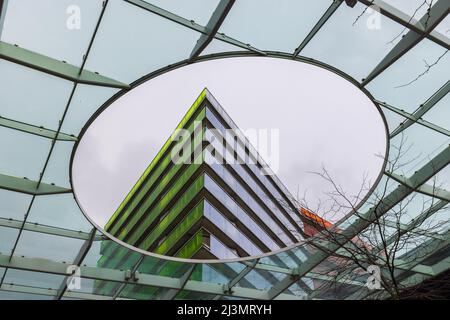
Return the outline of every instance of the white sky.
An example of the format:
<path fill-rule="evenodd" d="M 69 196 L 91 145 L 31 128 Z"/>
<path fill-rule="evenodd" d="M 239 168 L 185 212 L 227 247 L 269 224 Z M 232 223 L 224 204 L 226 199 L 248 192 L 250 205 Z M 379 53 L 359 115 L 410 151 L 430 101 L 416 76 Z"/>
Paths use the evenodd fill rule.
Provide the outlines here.
<path fill-rule="evenodd" d="M 283 59 L 246 57 L 224 59 L 198 63 L 170 72 L 151 80 L 126 94 L 107 109 L 88 130 L 80 143 L 74 162 L 74 187 L 79 201 L 86 212 L 98 225 L 103 226 L 156 154 L 203 88 L 207 87 L 241 129 L 280 129 L 280 168 L 278 176 L 295 196 L 298 190 L 301 197 L 306 190 L 308 201 L 313 204 L 326 198 L 323 193 L 331 188 L 322 179 L 308 172 L 321 170 L 323 164 L 349 194 L 357 194 L 363 177 L 366 173 L 373 184 L 381 169 L 383 160 L 376 156 L 385 152 L 385 129 L 379 113 L 370 101 L 360 90 L 338 76 L 326 70 L 306 64 Z"/>

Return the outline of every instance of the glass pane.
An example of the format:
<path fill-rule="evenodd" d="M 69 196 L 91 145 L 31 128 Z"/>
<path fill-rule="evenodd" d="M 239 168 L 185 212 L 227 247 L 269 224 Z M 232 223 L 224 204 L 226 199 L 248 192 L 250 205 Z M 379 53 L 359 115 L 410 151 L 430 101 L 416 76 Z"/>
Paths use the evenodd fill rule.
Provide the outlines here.
<path fill-rule="evenodd" d="M 426 113 L 422 118 L 445 129 L 450 130 L 450 94 L 448 94 L 437 103 L 433 108 Z"/>
<path fill-rule="evenodd" d="M 0 253 L 4 255 L 10 255 L 13 247 L 14 245 L 19 232 L 19 230 L 17 229 L 8 228 L 4 227 L 0 227 Z"/>
<path fill-rule="evenodd" d="M 447 15 L 445 19 L 440 22 L 435 28 L 434 30 L 442 34 L 448 38 L 450 37 L 450 32 L 449 34 L 450 26 L 450 15 Z"/>
<path fill-rule="evenodd" d="M 448 81 L 448 71 L 450 68 L 450 55 L 446 54 L 446 49 L 426 39 L 424 39 L 376 78 L 372 82 L 368 84 L 367 88 L 378 100 L 383 101 L 405 111 L 412 112 L 418 108 L 420 104 L 424 102 Z"/>
<path fill-rule="evenodd" d="M 230 44 L 223 41 L 217 40 L 215 39 L 210 42 L 210 44 L 202 51 L 201 56 L 212 54 L 225 52 L 242 51 L 249 51 L 247 50 Z"/>
<path fill-rule="evenodd" d="M 31 223 L 35 223 L 73 230 L 80 231 L 89 232 L 92 230 L 93 226 L 89 223 L 80 210 L 74 199 L 72 194 L 61 194 L 63 195 L 40 196 L 35 198 L 33 205 L 28 217 L 27 221 Z"/>
<path fill-rule="evenodd" d="M 0 291 L 0 300 L 52 300 L 54 296 L 48 295 L 50 296 L 43 295 L 39 295 L 23 293 L 18 292 Z"/>
<path fill-rule="evenodd" d="M 56 130 L 70 95 L 73 85 L 71 82 L 40 72 L 0 59 L 0 93 L 1 99 L 0 112 L 0 116 L 23 122 L 38 126 L 42 126 L 48 129 Z"/>
<path fill-rule="evenodd" d="M 181 60 L 188 58 L 200 34 L 192 30 L 134 6 L 124 1 L 110 1 L 86 65 L 86 68 L 117 80 L 129 83 L 155 70 Z M 115 45 L 120 38 L 120 46 Z"/>
<path fill-rule="evenodd" d="M 44 173 L 43 182 L 49 183 L 53 183 L 57 186 L 66 188 L 70 189 L 71 187 L 69 172 L 70 160 L 74 144 L 73 142 L 63 141 L 57 141 L 54 147 L 51 155 L 48 164 Z"/>
<path fill-rule="evenodd" d="M 61 285 L 65 279 L 65 276 L 57 275 L 46 273 L 34 272 L 19 270 L 12 269 L 8 269 L 8 270 L 4 279 L 4 283 L 9 284 L 20 285 L 40 288 L 51 289 L 59 289 Z"/>
<path fill-rule="evenodd" d="M 60 1 L 46 0 L 37 1 L 29 0 L 15 0 L 8 2 L 7 13 L 2 34 L 2 40 L 45 55 L 61 61 L 63 60 L 75 65 L 80 66 L 82 62 L 82 57 L 86 52 L 90 40 L 93 34 L 102 6 L 102 0 L 58 0 Z M 30 27 L 24 27 L 25 24 Z"/>
<path fill-rule="evenodd" d="M 404 29 L 399 25 L 388 18 L 371 9 L 364 11 L 366 6 L 359 2 L 353 9 L 343 3 L 300 54 L 329 64 L 340 69 L 356 79 L 360 81 L 369 74 L 372 70 L 394 46 L 398 39 L 391 41 Z"/>
<path fill-rule="evenodd" d="M 76 257 L 80 249 L 84 242 L 83 240 L 74 239 L 39 233 L 27 231 L 23 231 L 14 254 L 20 256 L 40 258 L 52 260 L 59 262 L 71 263 Z"/>
<path fill-rule="evenodd" d="M 395 173 L 409 177 L 415 171 L 422 167 L 436 155 L 447 147 L 450 141 L 450 138 L 423 126 L 416 124 L 409 127 L 401 133 L 391 139 L 391 153 L 390 157 L 391 161 L 397 158 L 400 158 L 396 166 Z M 402 154 L 398 157 L 398 151 L 394 148 L 399 148 L 402 150 Z"/>
<path fill-rule="evenodd" d="M 30 204 L 32 196 L 24 194 L 0 189 L 0 218 L 9 218 L 17 220 L 23 220 L 26 213 Z"/>
<path fill-rule="evenodd" d="M 8 128 L 0 127 L 0 149 L 3 150 L 0 159 L 0 173 L 3 174 L 22 178 L 25 177 L 31 180 L 38 180 L 44 166 L 50 147 L 50 140 L 44 138 L 14 130 Z"/>
<path fill-rule="evenodd" d="M 78 136 L 81 130 L 92 115 L 106 100 L 120 90 L 118 89 L 79 84 L 72 99 L 71 104 L 65 118 L 61 131 L 67 134 L 71 134 Z"/>
<path fill-rule="evenodd" d="M 429 7 L 429 3 L 434 3 L 432 2 L 425 1 L 419 0 L 411 0 L 407 1 L 401 0 L 385 0 L 385 2 L 399 10 L 403 12 L 409 16 L 414 18 L 415 20 L 419 20 L 426 12 Z"/>
<path fill-rule="evenodd" d="M 196 0 L 192 1 L 174 0 L 143 0 L 166 10 L 176 14 L 180 16 L 189 20 L 193 20 L 199 24 L 205 26 L 206 25 L 219 2 L 219 0 Z"/>
<path fill-rule="evenodd" d="M 236 2 L 219 30 L 219 32 L 241 41 L 249 44 L 261 50 L 281 51 L 282 52 L 293 53 L 295 49 L 303 40 L 332 2 L 328 0 L 305 1 L 291 0 L 272 1 L 270 0 L 247 0 Z"/>

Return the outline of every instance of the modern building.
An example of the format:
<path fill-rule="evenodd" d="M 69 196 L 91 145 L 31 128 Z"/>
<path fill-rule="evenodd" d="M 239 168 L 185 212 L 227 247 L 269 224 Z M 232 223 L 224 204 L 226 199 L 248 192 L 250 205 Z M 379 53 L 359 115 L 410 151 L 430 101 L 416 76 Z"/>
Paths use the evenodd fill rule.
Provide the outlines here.
<path fill-rule="evenodd" d="M 210 92 L 204 89 L 147 168 L 106 224 L 105 231 L 124 242 L 141 249 L 159 254 L 191 259 L 229 259 L 261 255 L 297 243 L 303 239 L 304 219 L 292 201 L 292 196 Z M 108 241 L 102 246 L 102 255 L 98 267 L 127 267 L 128 255 Z M 169 264 L 161 268 L 158 272 L 171 274 L 175 271 Z M 264 281 L 277 282 L 278 278 L 258 274 Z M 295 254 L 287 254 L 288 258 L 294 263 L 302 262 Z M 209 272 L 202 273 L 198 268 L 196 278 L 209 277 Z M 286 263 L 275 257 L 274 263 L 287 267 Z M 221 268 L 220 272 L 230 273 L 233 269 Z"/>
<path fill-rule="evenodd" d="M 160 254 L 189 258 L 207 259 L 245 257 L 274 251 L 300 241 L 302 232 L 303 224 L 287 190 L 275 175 L 270 175 L 263 169 L 268 167 L 245 137 L 207 89 L 205 89 L 181 121 L 177 129 L 185 129 L 183 137 L 178 130 L 173 133 L 105 226 L 105 231 L 124 242 L 141 249 Z"/>

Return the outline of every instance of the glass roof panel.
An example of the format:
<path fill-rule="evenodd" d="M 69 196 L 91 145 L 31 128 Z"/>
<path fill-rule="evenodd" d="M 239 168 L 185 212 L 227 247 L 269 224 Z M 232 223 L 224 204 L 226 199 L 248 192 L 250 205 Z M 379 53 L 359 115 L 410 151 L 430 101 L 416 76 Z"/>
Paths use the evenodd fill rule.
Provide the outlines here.
<path fill-rule="evenodd" d="M 433 3 L 433 1 L 414 0 L 403 1 L 405 0 L 384 0 L 386 3 L 405 13 L 409 16 L 414 18 L 417 20 L 421 18 L 426 12 L 428 10 L 430 2 L 431 3 Z"/>
<path fill-rule="evenodd" d="M 61 285 L 65 279 L 65 276 L 38 272 L 32 272 L 23 270 L 9 269 L 7 270 L 4 280 L 4 283 L 9 284 L 28 286 L 49 289 L 59 289 Z"/>
<path fill-rule="evenodd" d="M 433 130 L 418 124 L 416 124 L 409 127 L 396 136 L 391 141 L 391 147 L 401 148 L 402 152 L 398 162 L 394 173 L 400 174 L 408 177 L 412 175 L 414 171 L 418 170 L 435 156 L 449 145 L 450 141 L 450 137 L 437 133 Z M 399 157 L 397 152 L 392 152 L 390 158 L 392 160 Z"/>
<path fill-rule="evenodd" d="M 398 39 L 393 39 L 402 31 L 403 27 L 386 17 L 371 9 L 364 11 L 366 6 L 360 3 L 353 8 L 348 7 L 344 2 L 300 54 L 329 64 L 340 69 L 360 81 L 369 74 L 372 70 L 394 46 Z"/>
<path fill-rule="evenodd" d="M 293 53 L 296 47 L 300 44 L 332 2 L 328 0 L 302 1 L 294 0 L 280 0 L 275 2 L 270 0 L 247 0 L 245 1 L 236 1 L 222 25 L 219 32 L 260 49 Z"/>
<path fill-rule="evenodd" d="M 69 108 L 63 123 L 61 131 L 67 134 L 72 134 L 77 136 L 87 121 L 96 110 L 110 97 L 120 90 L 118 89 L 110 88 L 87 85 L 79 84 L 76 89 Z"/>
<path fill-rule="evenodd" d="M 450 70 L 450 56 L 445 49 L 429 40 L 424 39 L 401 58 L 372 81 L 367 87 L 378 100 L 383 101 L 400 109 L 403 109 L 408 112 L 412 112 L 418 108 L 420 104 L 424 102 L 448 81 L 448 70 Z"/>
<path fill-rule="evenodd" d="M 219 2 L 219 0 L 195 0 L 191 1 L 175 0 L 144 0 L 147 2 L 178 15 L 189 20 L 193 20 L 199 24 L 205 26 L 206 25 Z"/>
<path fill-rule="evenodd" d="M 23 48 L 43 54 L 61 61 L 66 61 L 70 64 L 80 66 L 82 62 L 83 56 L 85 54 L 94 31 L 102 6 L 102 0 L 61 0 L 57 1 L 47 0 L 36 1 L 24 0 L 8 1 L 7 13 L 2 34 L 2 41 L 18 45 Z M 30 36 L 30 29 L 32 29 L 32 36 Z"/>
<path fill-rule="evenodd" d="M 220 40 L 213 39 L 210 43 L 202 52 L 200 56 L 202 56 L 212 54 L 225 52 L 242 51 L 249 51 L 247 50 L 239 47 Z"/>
<path fill-rule="evenodd" d="M 31 180 L 38 180 L 50 148 L 50 140 L 37 136 L 7 128 L 0 127 L 0 149 L 3 150 L 0 159 L 0 173 L 7 175 L 19 177 L 26 177 Z"/>
<path fill-rule="evenodd" d="M 0 300 L 51 300 L 54 298 L 50 295 L 42 295 L 23 293 L 19 292 L 5 291 L 0 291 Z"/>
<path fill-rule="evenodd" d="M 448 38 L 450 38 L 450 15 L 447 15 L 435 28 L 434 30 L 440 33 Z"/>
<path fill-rule="evenodd" d="M 448 94 L 437 103 L 433 107 L 433 108 L 423 115 L 423 119 L 439 126 L 445 129 L 450 130 L 450 94 Z"/>
<path fill-rule="evenodd" d="M 11 254 L 12 249 L 16 240 L 19 230 L 17 229 L 8 228 L 4 227 L 0 227 L 0 253 L 4 255 L 8 255 Z"/>
<path fill-rule="evenodd" d="M 25 194 L 0 189 L 0 218 L 9 218 L 17 220 L 23 220 L 24 216 L 28 209 L 32 196 Z"/>
<path fill-rule="evenodd" d="M 123 1 L 110 1 L 104 16 L 97 36 L 86 64 L 87 69 L 123 82 L 131 82 L 157 69 L 179 61 L 188 58 L 196 42 L 200 36 L 199 33 Z M 114 45 L 120 38 L 120 46 Z"/>
<path fill-rule="evenodd" d="M 79 209 L 74 199 L 72 194 L 60 194 L 62 195 L 40 196 L 35 198 L 33 205 L 28 217 L 27 222 L 34 223 L 78 231 L 90 232 L 92 229 L 92 225 L 87 220 Z"/>
<path fill-rule="evenodd" d="M 41 258 L 61 262 L 71 263 L 76 257 L 84 241 L 82 240 L 75 239 L 57 236 L 28 231 L 24 230 L 21 235 L 16 249 L 14 254 L 20 256 Z"/>
<path fill-rule="evenodd" d="M 74 143 L 65 141 L 57 141 L 55 144 L 43 177 L 43 182 L 49 183 L 53 183 L 60 187 L 71 188 L 69 173 L 70 159 Z"/>
<path fill-rule="evenodd" d="M 0 59 L 0 72 L 1 76 L 0 81 L 1 112 L 0 116 L 38 126 L 42 126 L 48 129 L 56 130 L 66 105 L 73 86 L 71 82 L 43 73 Z"/>

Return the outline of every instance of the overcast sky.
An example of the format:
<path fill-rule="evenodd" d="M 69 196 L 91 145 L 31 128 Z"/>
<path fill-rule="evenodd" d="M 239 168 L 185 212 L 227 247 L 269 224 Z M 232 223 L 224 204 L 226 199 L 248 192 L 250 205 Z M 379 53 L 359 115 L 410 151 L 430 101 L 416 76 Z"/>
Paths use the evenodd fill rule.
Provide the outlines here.
<path fill-rule="evenodd" d="M 315 203 L 330 187 L 320 178 L 308 172 L 319 171 L 323 164 L 349 194 L 355 194 L 359 189 L 362 177 L 366 174 L 373 183 L 380 171 L 383 162 L 376 154 L 385 154 L 385 131 L 380 115 L 368 98 L 354 86 L 331 72 L 307 64 L 272 58 L 230 58 L 199 63 L 175 70 L 151 80 L 126 94 L 107 109 L 90 127 L 81 141 L 74 162 L 74 185 L 77 196 L 84 209 L 98 225 L 103 226 L 156 154 L 203 88 L 207 87 L 241 129 L 280 129 L 279 177 L 294 195 L 307 193 L 308 202 Z"/>

